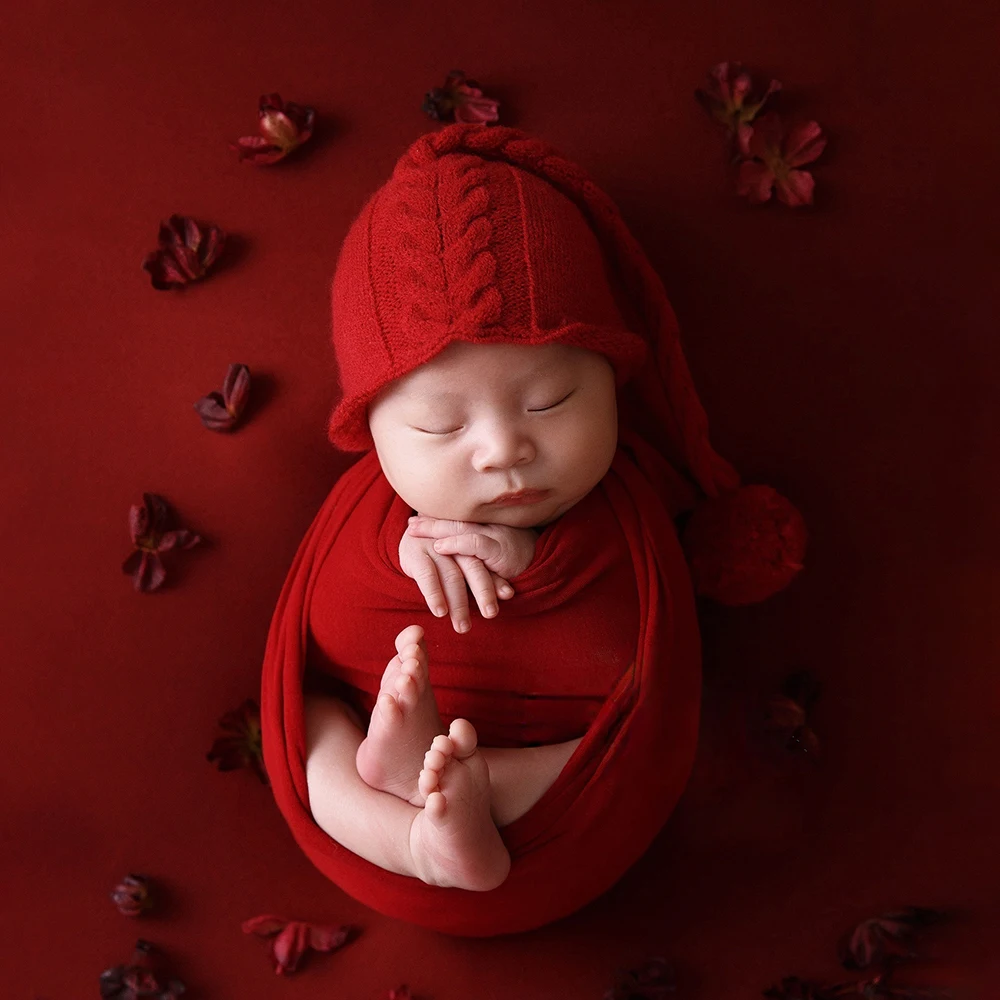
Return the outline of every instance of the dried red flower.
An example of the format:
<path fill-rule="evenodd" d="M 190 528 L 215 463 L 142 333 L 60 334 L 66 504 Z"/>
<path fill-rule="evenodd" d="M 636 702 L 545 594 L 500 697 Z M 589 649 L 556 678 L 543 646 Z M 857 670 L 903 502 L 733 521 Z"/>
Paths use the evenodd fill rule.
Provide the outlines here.
<path fill-rule="evenodd" d="M 413 1000 L 411 992 L 405 983 L 396 989 L 391 989 L 388 991 L 387 1000 Z"/>
<path fill-rule="evenodd" d="M 738 62 L 721 62 L 708 71 L 709 85 L 706 89 L 695 89 L 695 97 L 712 117 L 728 129 L 739 152 L 744 157 L 749 156 L 748 145 L 751 133 L 749 122 L 753 121 L 770 95 L 781 89 L 781 82 L 771 79 L 762 96 L 750 97 L 755 87 L 751 76 Z"/>
<path fill-rule="evenodd" d="M 134 917 L 151 908 L 153 904 L 150 891 L 151 885 L 149 878 L 145 875 L 127 874 L 110 895 L 120 913 L 127 916 Z"/>
<path fill-rule="evenodd" d="M 616 974 L 614 986 L 605 993 L 604 1000 L 660 1000 L 676 990 L 676 979 L 672 965 L 662 958 L 652 958 L 636 969 L 627 971 L 619 970 Z"/>
<path fill-rule="evenodd" d="M 245 767 L 253 770 L 263 784 L 268 783 L 263 761 L 261 723 L 259 706 L 255 700 L 247 698 L 238 709 L 226 713 L 219 719 L 219 725 L 228 735 L 217 737 L 206 757 L 209 762 L 218 761 L 218 771 L 225 772 Z"/>
<path fill-rule="evenodd" d="M 312 136 L 316 113 L 314 108 L 282 100 L 280 94 L 273 93 L 260 96 L 258 113 L 260 136 L 245 136 L 230 144 L 230 148 L 238 153 L 238 162 L 248 161 L 256 165 L 268 165 L 283 159 L 294 150 L 303 144 Z"/>
<path fill-rule="evenodd" d="M 476 81 L 466 78 L 466 74 L 461 70 L 452 70 L 448 75 L 443 87 L 430 89 L 425 96 L 422 109 L 428 116 L 436 120 L 484 124 L 497 121 L 499 104 L 497 100 L 484 97 L 479 85 Z"/>
<path fill-rule="evenodd" d="M 813 204 L 814 179 L 809 172 L 797 168 L 814 160 L 822 153 L 827 141 L 816 121 L 800 123 L 787 128 L 777 114 L 769 113 L 762 116 L 752 129 L 747 148 L 747 159 L 740 166 L 738 180 L 738 194 L 747 196 L 752 204 L 759 204 L 770 200 L 773 189 L 777 189 L 778 200 L 791 208 Z"/>
<path fill-rule="evenodd" d="M 194 404 L 204 426 L 211 430 L 220 431 L 230 431 L 235 427 L 247 403 L 251 382 L 249 369 L 245 364 L 235 363 L 229 365 L 223 384 L 221 393 L 214 391 L 203 397 Z"/>
<path fill-rule="evenodd" d="M 161 586 L 167 576 L 159 553 L 174 549 L 189 549 L 201 543 L 201 537 L 187 529 L 166 530 L 170 517 L 170 509 L 165 499 L 154 493 L 143 493 L 143 505 L 131 505 L 129 513 L 129 531 L 135 549 L 122 564 L 123 573 L 132 575 L 135 591 L 150 592 Z"/>
<path fill-rule="evenodd" d="M 861 969 L 874 965 L 883 967 L 890 966 L 902 960 L 917 958 L 917 953 L 913 949 L 913 938 L 917 930 L 945 919 L 945 913 L 934 909 L 910 906 L 900 910 L 862 921 L 843 938 L 839 946 L 840 960 L 846 969 Z"/>
<path fill-rule="evenodd" d="M 766 729 L 779 735 L 787 749 L 807 753 L 814 756 L 819 755 L 820 747 L 818 736 L 807 724 L 808 712 L 819 697 L 821 688 L 817 679 L 808 671 L 800 671 L 789 676 L 783 684 L 782 693 L 772 698 L 769 704 L 765 725 Z"/>
<path fill-rule="evenodd" d="M 330 952 L 342 947 L 350 938 L 351 928 L 315 925 L 302 921 L 289 921 L 274 915 L 263 915 L 243 922 L 242 927 L 244 933 L 273 938 L 271 945 L 271 955 L 275 965 L 275 974 L 295 973 L 301 960 L 309 951 Z"/>
<path fill-rule="evenodd" d="M 177 1000 L 185 991 L 184 983 L 172 978 L 162 987 L 158 977 L 152 970 L 151 954 L 154 949 L 152 943 L 139 939 L 136 944 L 130 963 L 105 970 L 100 976 L 100 996 L 106 1000 L 140 1000 L 140 998 L 153 998 L 153 1000 Z"/>
<path fill-rule="evenodd" d="M 213 225 L 202 226 L 191 218 L 176 214 L 160 224 L 158 249 L 149 253 L 141 265 L 151 276 L 153 288 L 160 290 L 168 290 L 174 287 L 182 287 L 191 282 L 202 279 L 221 254 L 227 235 L 223 229 Z"/>

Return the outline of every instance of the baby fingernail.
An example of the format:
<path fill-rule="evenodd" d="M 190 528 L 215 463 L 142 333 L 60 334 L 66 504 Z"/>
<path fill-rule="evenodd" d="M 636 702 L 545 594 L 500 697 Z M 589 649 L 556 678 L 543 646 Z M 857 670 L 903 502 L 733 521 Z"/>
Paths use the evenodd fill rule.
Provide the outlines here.
<path fill-rule="evenodd" d="M 432 609 L 432 613 L 437 617 L 441 617 L 446 614 L 447 609 L 442 606 L 437 606 Z"/>
<path fill-rule="evenodd" d="M 505 597 L 509 597 L 513 595 L 513 591 L 511 587 L 504 585 L 499 588 L 499 593 Z"/>
<path fill-rule="evenodd" d="M 457 623 L 457 631 L 461 633 L 467 632 L 471 628 L 469 621 L 461 621 Z"/>
<path fill-rule="evenodd" d="M 498 610 L 497 605 L 493 604 L 489 604 L 484 607 L 484 616 L 491 617 L 496 615 Z"/>

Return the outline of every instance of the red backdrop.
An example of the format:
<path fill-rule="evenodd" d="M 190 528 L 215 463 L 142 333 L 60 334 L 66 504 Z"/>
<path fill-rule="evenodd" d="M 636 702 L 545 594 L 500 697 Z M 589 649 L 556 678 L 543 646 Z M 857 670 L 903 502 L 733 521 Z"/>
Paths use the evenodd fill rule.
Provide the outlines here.
<path fill-rule="evenodd" d="M 374 999 L 406 980 L 422 998 L 599 998 L 615 970 L 659 953 L 677 962 L 682 998 L 753 997 L 786 974 L 837 980 L 836 936 L 858 920 L 902 903 L 954 907 L 961 916 L 934 936 L 917 981 L 971 984 L 991 963 L 998 929 L 996 608 L 1000 595 L 996 497 L 997 407 L 995 118 L 995 15 L 974 0 L 956 0 L 928 22 L 904 2 L 521 4 L 354 4 L 77 1 L 12 7 L 0 38 L 7 107 L 3 159 L 3 449 L 4 739 L 0 930 L 6 996 L 96 997 L 99 971 L 126 959 L 139 935 L 163 947 L 193 996 L 245 999 L 279 995 L 263 942 L 242 935 L 240 921 L 263 911 L 362 927 L 360 939 L 280 986 L 291 995 Z M 349 222 L 410 142 L 435 124 L 420 111 L 422 95 L 459 66 L 501 101 L 501 121 L 535 131 L 584 165 L 616 200 L 667 285 L 718 448 L 752 481 L 771 482 L 802 508 L 813 534 L 807 572 L 776 600 L 744 610 L 705 607 L 705 714 L 698 765 L 680 810 L 643 860 L 611 893 L 573 917 L 530 935 L 489 941 L 449 939 L 374 915 L 322 879 L 297 850 L 267 791 L 247 772 L 220 774 L 204 760 L 221 713 L 256 692 L 268 618 L 298 541 L 344 464 L 323 437 L 334 384 L 326 298 L 336 254 Z M 738 58 L 785 83 L 778 107 L 818 119 L 832 140 L 818 163 L 816 209 L 751 208 L 732 193 L 719 132 L 692 98 L 709 65 Z M 161 493 L 210 544 L 175 558 L 169 588 L 140 596 L 118 568 L 130 549 L 125 516 L 146 490 Z M 140 265 L 163 219 L 176 212 L 219 224 L 235 236 L 218 273 L 181 293 L 154 291 Z M 759 709 L 789 671 L 810 668 L 826 685 L 814 719 L 827 753 L 819 767 L 771 749 L 757 736 Z M 238 165 L 226 142 L 255 130 L 258 95 L 270 92 L 317 108 L 319 127 L 311 147 L 274 169 Z M 191 407 L 237 361 L 250 365 L 260 406 L 235 436 L 206 432 Z M 170 890 L 166 910 L 134 922 L 117 914 L 106 893 L 127 870 L 153 874 Z"/>

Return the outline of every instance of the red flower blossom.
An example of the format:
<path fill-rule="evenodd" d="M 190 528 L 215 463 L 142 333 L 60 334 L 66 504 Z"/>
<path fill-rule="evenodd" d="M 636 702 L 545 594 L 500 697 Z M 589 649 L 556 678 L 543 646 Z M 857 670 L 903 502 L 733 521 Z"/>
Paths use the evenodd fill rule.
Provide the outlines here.
<path fill-rule="evenodd" d="M 129 530 L 135 549 L 122 565 L 122 571 L 133 576 L 134 590 L 142 592 L 150 592 L 157 589 L 165 581 L 166 573 L 159 554 L 174 548 L 189 549 L 202 542 L 200 536 L 186 529 L 165 530 L 170 514 L 168 505 L 162 497 L 154 493 L 143 493 L 144 505 L 131 505 L 129 515 Z"/>
<path fill-rule="evenodd" d="M 106 1000 L 140 1000 L 140 998 L 153 998 L 153 1000 L 177 1000 L 185 991 L 185 985 L 178 980 L 170 979 L 165 986 L 161 986 L 158 978 L 152 970 L 150 957 L 153 947 L 149 942 L 140 939 L 136 944 L 130 963 L 105 970 L 100 977 L 100 996 Z"/>
<path fill-rule="evenodd" d="M 662 1000 L 677 989 L 673 967 L 664 958 L 654 958 L 647 961 L 637 969 L 628 971 L 620 971 L 616 974 L 615 985 L 605 993 L 604 1000 Z"/>
<path fill-rule="evenodd" d="M 752 204 L 764 203 L 771 198 L 772 189 L 776 188 L 778 199 L 789 207 L 798 207 L 813 204 L 814 179 L 810 173 L 796 168 L 815 160 L 826 146 L 826 139 L 815 121 L 800 123 L 788 129 L 776 114 L 769 113 L 761 117 L 752 130 L 748 144 L 747 156 L 754 158 L 745 160 L 740 166 L 738 181 L 738 194 L 748 196 Z"/>
<path fill-rule="evenodd" d="M 916 930 L 944 919 L 944 912 L 913 906 L 862 921 L 842 940 L 839 948 L 841 963 L 848 969 L 862 969 L 873 965 L 885 967 L 904 959 L 916 958 L 917 954 L 913 949 L 913 937 Z"/>
<path fill-rule="evenodd" d="M 800 751 L 815 756 L 820 752 L 819 738 L 807 723 L 808 712 L 818 699 L 820 691 L 819 682 L 807 671 L 800 671 L 787 678 L 783 685 L 782 692 L 771 699 L 765 722 L 766 729 L 777 734 L 784 742 L 786 749 Z"/>
<path fill-rule="evenodd" d="M 695 89 L 695 97 L 712 116 L 729 130 L 742 156 L 749 157 L 747 146 L 752 131 L 749 126 L 771 94 L 781 90 L 781 82 L 771 79 L 762 96 L 751 98 L 751 92 L 754 87 L 750 74 L 744 71 L 740 63 L 721 62 L 709 71 L 709 85 L 707 89 Z"/>
<path fill-rule="evenodd" d="M 258 113 L 260 136 L 245 136 L 230 144 L 230 148 L 238 153 L 238 162 L 248 161 L 256 165 L 268 165 L 283 159 L 294 150 L 306 142 L 312 136 L 316 109 L 291 102 L 284 102 L 278 93 L 260 96 Z"/>
<path fill-rule="evenodd" d="M 249 368 L 244 364 L 235 363 L 229 365 L 223 384 L 221 393 L 214 391 L 203 397 L 194 404 L 204 426 L 211 430 L 228 431 L 234 428 L 246 405 L 251 384 Z"/>
<path fill-rule="evenodd" d="M 289 921 L 275 915 L 263 915 L 243 922 L 242 927 L 244 933 L 273 938 L 271 945 L 271 955 L 274 962 L 276 974 L 296 972 L 300 961 L 309 951 L 330 952 L 342 947 L 349 939 L 351 928 L 313 925 L 302 921 Z"/>
<path fill-rule="evenodd" d="M 466 74 L 461 70 L 452 70 L 447 77 L 444 86 L 440 88 L 433 88 L 426 93 L 422 109 L 428 116 L 436 120 L 484 124 L 497 121 L 499 101 L 484 96 L 477 81 L 466 78 Z"/>
<path fill-rule="evenodd" d="M 129 874 L 124 877 L 119 885 L 109 894 L 121 914 L 132 917 L 140 916 L 143 911 L 152 908 L 152 900 L 150 896 L 150 881 L 146 875 Z"/>
<path fill-rule="evenodd" d="M 205 277 L 206 273 L 218 258 L 224 246 L 227 234 L 220 228 L 213 225 L 202 226 L 192 219 L 175 213 L 167 222 L 161 222 L 159 233 L 159 248 L 149 253 L 142 264 L 143 269 L 150 273 L 153 287 L 159 290 L 167 290 L 173 287 L 181 287 Z"/>
<path fill-rule="evenodd" d="M 206 756 L 209 762 L 218 761 L 218 771 L 224 772 L 246 767 L 254 771 L 262 783 L 268 783 L 263 761 L 261 724 L 259 706 L 255 700 L 247 698 L 238 709 L 225 713 L 219 721 L 219 725 L 228 734 L 217 738 Z"/>

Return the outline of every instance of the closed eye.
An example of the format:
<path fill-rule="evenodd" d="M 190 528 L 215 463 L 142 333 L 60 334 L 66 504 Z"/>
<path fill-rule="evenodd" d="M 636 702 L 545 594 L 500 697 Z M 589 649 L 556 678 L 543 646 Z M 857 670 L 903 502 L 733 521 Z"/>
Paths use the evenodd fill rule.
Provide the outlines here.
<path fill-rule="evenodd" d="M 576 389 L 574 389 L 561 399 L 556 402 L 545 407 L 534 409 L 529 409 L 529 412 L 543 412 L 554 408 L 560 405 L 573 395 Z"/>

